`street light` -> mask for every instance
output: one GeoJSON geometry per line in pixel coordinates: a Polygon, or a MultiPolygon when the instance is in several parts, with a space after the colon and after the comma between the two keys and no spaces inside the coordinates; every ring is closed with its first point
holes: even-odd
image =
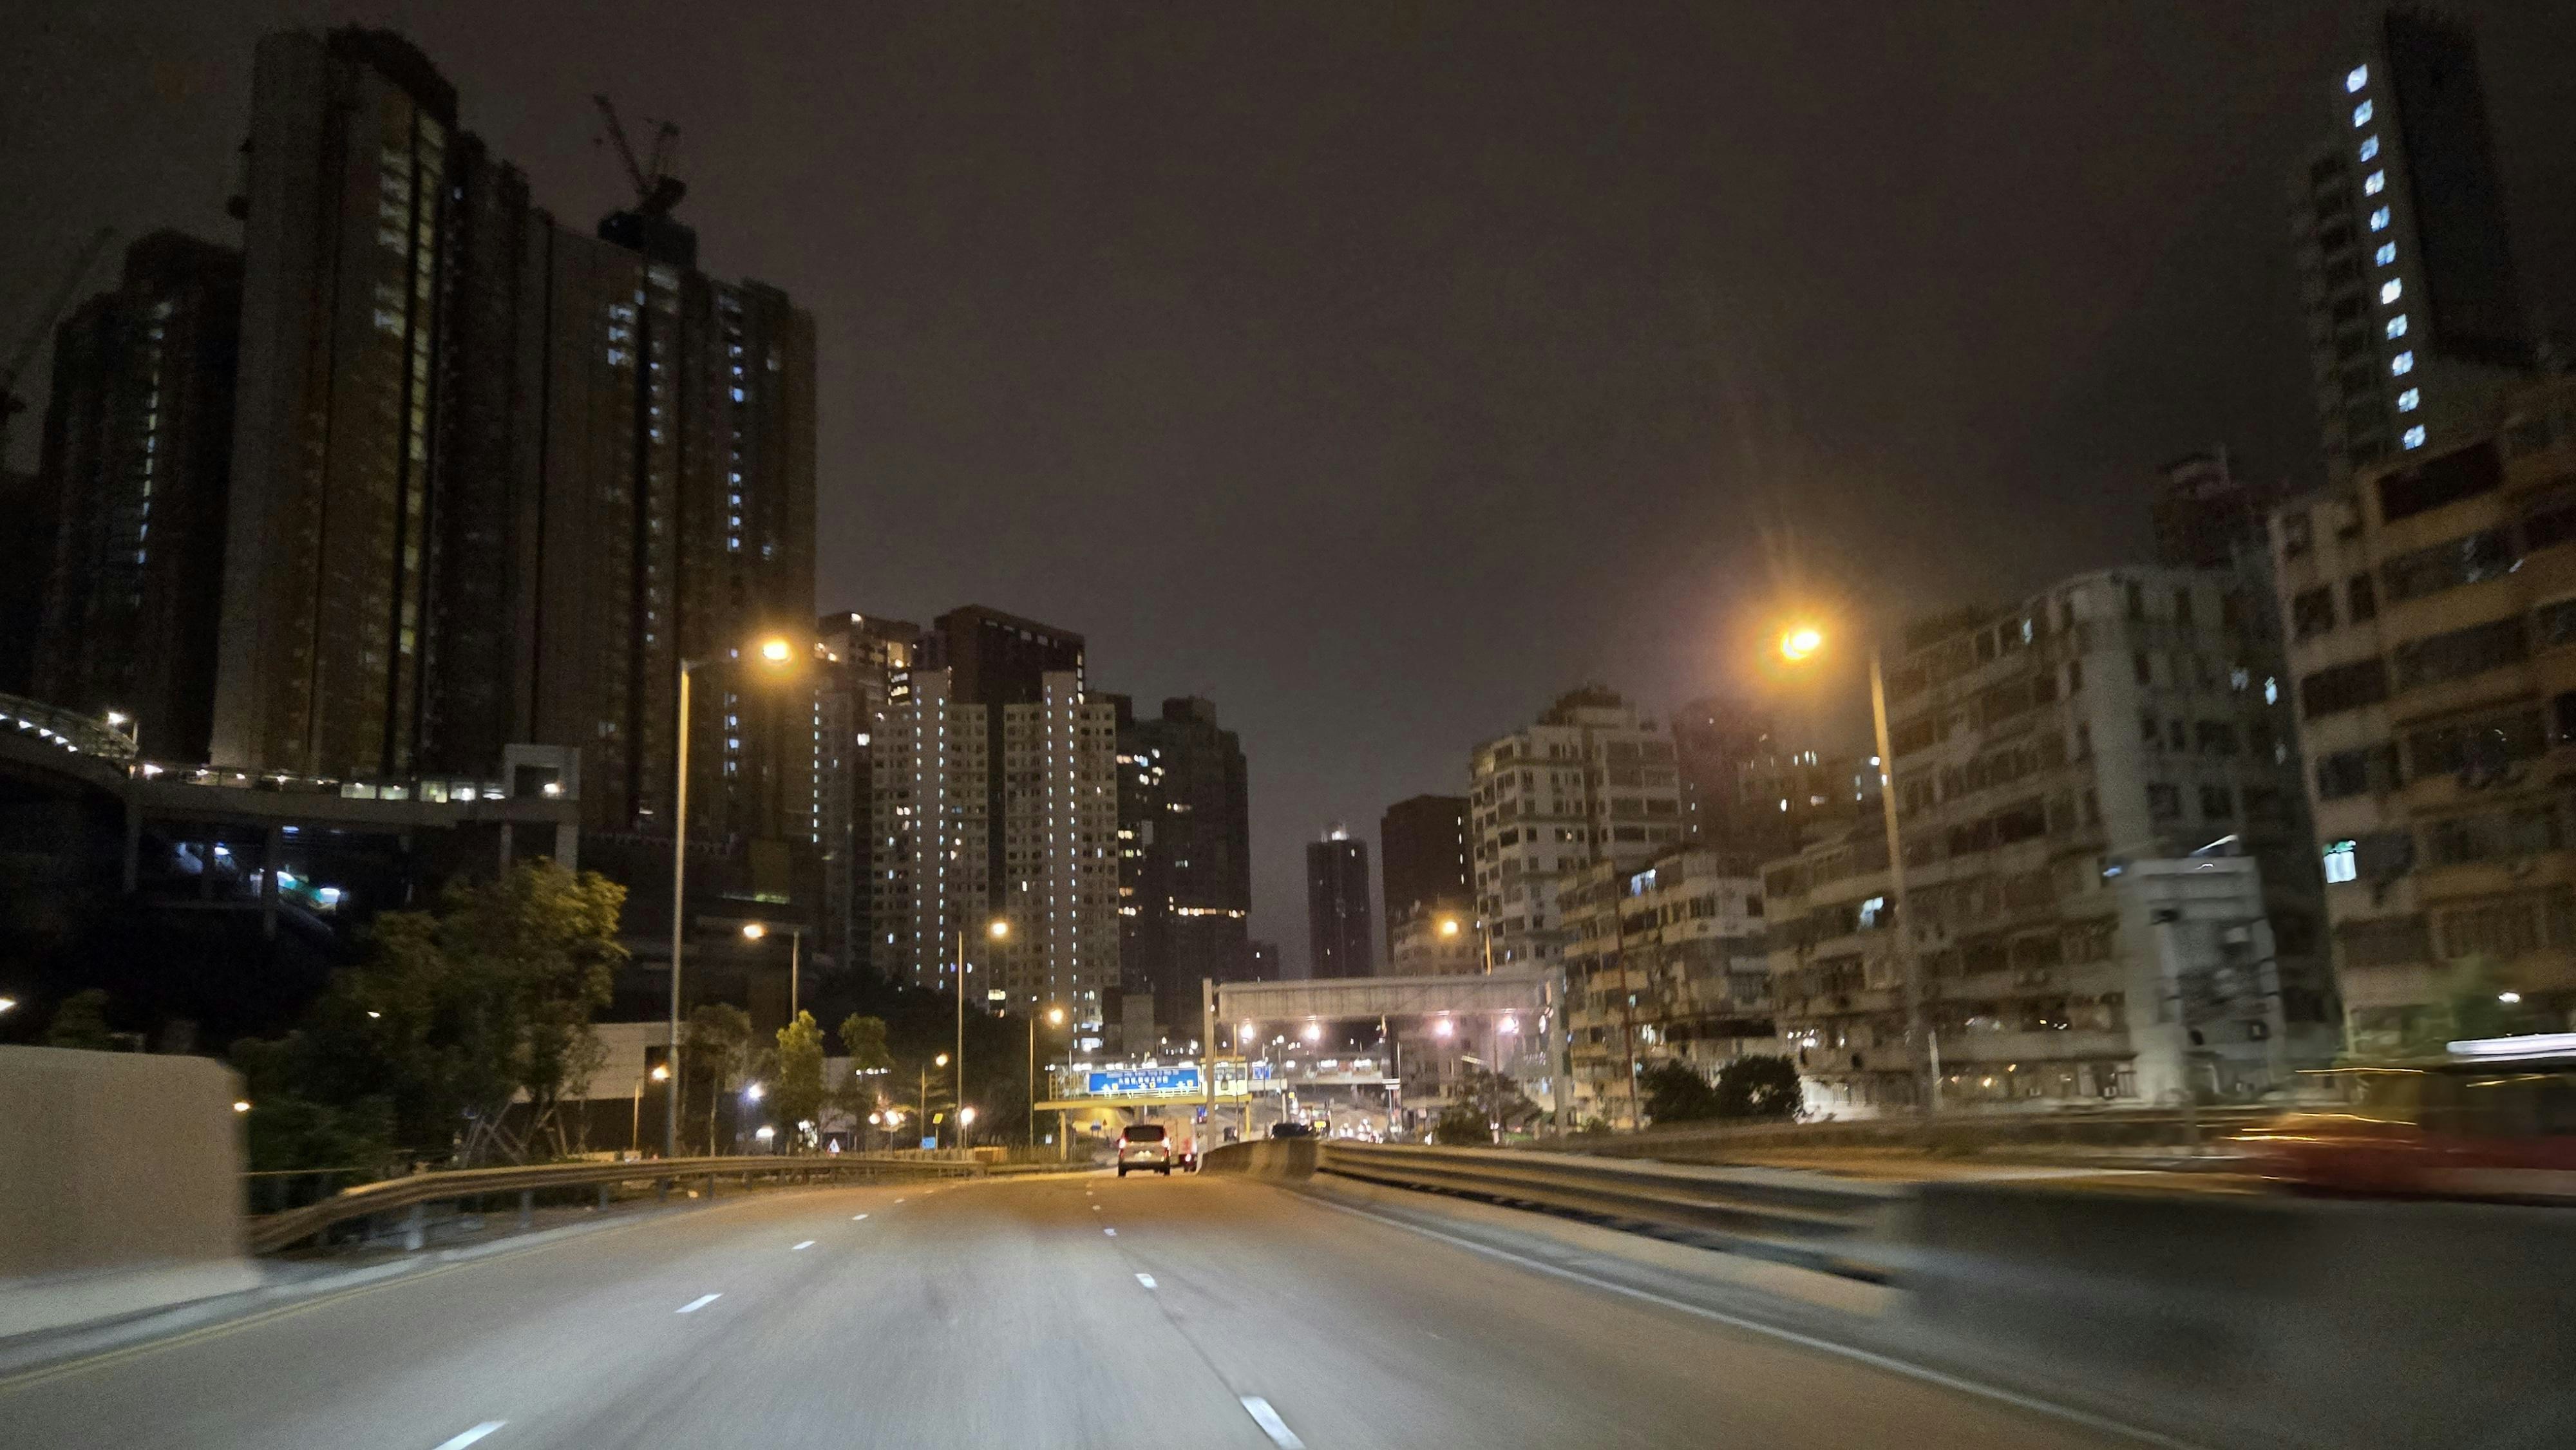
{"type": "MultiPolygon", "coordinates": [[[[799,996],[799,978],[802,928],[801,924],[791,924],[785,928],[790,934],[790,1022],[794,1020],[798,1010],[799,996]]],[[[757,942],[763,940],[773,929],[761,921],[745,922],[741,929],[742,936],[749,941],[757,942]]]]}
{"type": "MultiPolygon", "coordinates": [[[[681,1038],[680,1027],[683,951],[686,922],[685,899],[685,857],[689,763],[690,685],[692,672],[702,661],[679,660],[677,685],[672,866],[673,873],[669,1003],[669,1057],[673,1066],[672,1111],[666,1114],[665,1158],[677,1158],[676,1134],[681,1087],[681,1038]]],[[[758,653],[775,670],[786,666],[793,652],[786,638],[774,635],[760,644],[758,653]]]]}
{"type": "Polygon", "coordinates": [[[648,1073],[638,1077],[634,1091],[630,1130],[630,1151],[640,1155],[640,1105],[642,1092],[647,1079],[655,1083],[667,1082],[670,1076],[670,1070],[667,1064],[655,1064],[648,1073]]]}
{"type": "Polygon", "coordinates": [[[933,1122],[927,1108],[927,1076],[932,1067],[947,1067],[951,1060],[949,1054],[938,1054],[931,1064],[921,1069],[917,1091],[920,1099],[920,1120],[926,1124],[933,1122]]]}
{"type": "MultiPolygon", "coordinates": [[[[1027,1136],[1027,1147],[1034,1152],[1035,1092],[1034,1052],[1037,1018],[1033,1013],[1028,1024],[1028,1088],[1029,1098],[1027,1136]]],[[[1049,1026],[1060,1026],[1066,1017],[1062,1007],[1049,1008],[1045,1016],[1049,1026]]]]}
{"type": "MultiPolygon", "coordinates": [[[[958,935],[956,982],[956,1045],[955,1098],[958,1103],[963,1104],[963,1026],[965,1013],[966,989],[965,977],[970,969],[965,956],[966,931],[961,924],[958,935]]],[[[987,922],[987,934],[990,939],[998,941],[1009,937],[1010,925],[1007,919],[995,918],[987,922]]]]}
{"type": "MultiPolygon", "coordinates": [[[[1894,911],[1895,942],[1906,995],[1908,1042],[1915,1060],[1912,1067],[1920,1075],[1919,1104],[1928,1115],[1939,1112],[1940,1069],[1937,1040],[1929,1027],[1919,960],[1909,915],[1897,799],[1892,780],[1893,759],[1881,651],[1874,645],[1869,654],[1869,678],[1876,753],[1872,761],[1880,777],[1885,852],[1889,855],[1889,899],[1894,911]]],[[[1779,644],[1783,658],[1801,664],[1820,653],[1826,641],[1815,626],[1801,625],[1786,629],[1779,644]]]]}

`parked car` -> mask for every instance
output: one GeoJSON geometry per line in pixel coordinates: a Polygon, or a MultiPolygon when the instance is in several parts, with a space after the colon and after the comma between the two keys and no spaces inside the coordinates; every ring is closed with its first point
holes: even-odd
{"type": "Polygon", "coordinates": [[[1157,1171],[1167,1177],[1173,1169],[1173,1155],[1166,1128],[1159,1124],[1140,1123],[1131,1125],[1122,1131],[1116,1147],[1116,1168],[1118,1176],[1123,1177],[1132,1169],[1157,1171]]]}

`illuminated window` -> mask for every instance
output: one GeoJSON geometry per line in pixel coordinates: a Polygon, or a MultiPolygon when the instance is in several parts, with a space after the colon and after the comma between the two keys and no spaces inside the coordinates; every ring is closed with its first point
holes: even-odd
{"type": "Polygon", "coordinates": [[[2408,388],[2399,394],[2397,400],[2397,410],[2403,413],[2416,411],[2420,405],[2420,389],[2408,388]]]}
{"type": "Polygon", "coordinates": [[[2345,78],[2345,86],[2348,94],[2357,93],[2367,84],[2369,76],[2369,67],[2365,64],[2354,67],[2345,78]]]}
{"type": "Polygon", "coordinates": [[[2418,425],[2406,429],[2402,437],[2402,447],[2408,450],[2420,449],[2425,445],[2427,434],[2424,426],[2418,425]]]}
{"type": "Polygon", "coordinates": [[[2354,840],[2342,840],[2331,843],[2324,848],[2322,857],[2325,880],[2330,884],[2349,882],[2357,879],[2357,846],[2354,840]]]}
{"type": "Polygon", "coordinates": [[[2385,231],[2392,220],[2391,208],[2382,205],[2371,213],[2368,220],[2369,229],[2373,232],[2385,231]]]}
{"type": "Polygon", "coordinates": [[[2365,99],[2353,108],[2352,121],[2355,127],[2367,125],[2372,119],[2374,112],[2374,106],[2372,101],[2365,99]]]}
{"type": "Polygon", "coordinates": [[[2376,158],[2380,149],[2379,138],[2374,135],[2365,138],[2358,151],[2358,160],[2366,163],[2376,158]]]}
{"type": "Polygon", "coordinates": [[[2384,170],[2371,172],[2365,179],[2363,190],[2366,195],[2378,195],[2385,189],[2386,179],[2384,170]]]}
{"type": "Polygon", "coordinates": [[[2379,301],[2384,305],[2394,303],[2403,295],[2403,279],[2390,279],[2381,285],[2379,293],[2379,301]]]}
{"type": "Polygon", "coordinates": [[[2393,265],[2396,259],[2396,248],[2394,242],[2386,242],[2379,245],[2374,255],[2375,264],[2383,267],[2393,265]]]}
{"type": "Polygon", "coordinates": [[[2411,350],[2397,354],[2391,361],[2390,368],[2392,376],[2410,374],[2414,365],[2414,359],[2411,350]]]}
{"type": "Polygon", "coordinates": [[[2389,339],[2398,339],[2407,335],[2409,324],[2408,315],[2400,313],[2389,319],[2385,326],[2385,336],[2389,339]]]}

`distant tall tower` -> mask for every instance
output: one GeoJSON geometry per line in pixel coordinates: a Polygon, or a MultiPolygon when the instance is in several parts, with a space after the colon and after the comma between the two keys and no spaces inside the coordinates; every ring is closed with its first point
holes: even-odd
{"type": "Polygon", "coordinates": [[[1218,726],[1214,704],[1201,698],[1166,699],[1159,717],[1137,717],[1127,696],[1109,696],[1118,718],[1121,977],[1129,991],[1151,990],[1156,1022],[1166,1033],[1199,1021],[1202,980],[1243,981],[1249,972],[1250,851],[1246,760],[1236,733],[1218,726]]]}
{"type": "Polygon", "coordinates": [[[818,949],[842,969],[868,963],[873,929],[872,859],[873,737],[888,703],[894,673],[908,668],[921,627],[908,621],[845,612],[822,615],[816,624],[818,656],[813,721],[813,775],[810,832],[823,879],[818,949]]]}
{"type": "Polygon", "coordinates": [[[874,830],[872,956],[881,974],[902,983],[946,988],[954,983],[959,932],[965,933],[969,1000],[982,1009],[997,991],[1016,1010],[1065,1003],[1086,1026],[1102,1021],[1104,990],[1120,986],[1115,706],[1086,693],[1081,635],[974,605],[941,616],[921,638],[909,669],[894,673],[885,710],[871,741],[874,830]],[[1009,933],[996,941],[986,932],[995,917],[1009,922],[1009,933]]]}
{"type": "Polygon", "coordinates": [[[2341,484],[2359,467],[2475,434],[2492,425],[2494,408],[2531,365],[2531,348],[2512,265],[2473,38],[2465,26],[2421,11],[2390,9],[2377,24],[2368,47],[2336,70],[2331,137],[2292,178],[2292,214],[2307,317],[2317,409],[2330,478],[2341,484]]]}
{"type": "Polygon", "coordinates": [[[50,703],[96,716],[116,711],[137,721],[141,753],[158,760],[201,761],[207,759],[234,419],[234,373],[242,271],[241,253],[166,230],[143,238],[127,251],[122,286],[83,305],[56,331],[40,476],[56,527],[50,539],[31,693],[50,703]]]}
{"type": "Polygon", "coordinates": [[[1308,843],[1306,850],[1309,905],[1310,951],[1309,977],[1320,978],[1368,976],[1373,971],[1375,940],[1370,901],[1367,845],[1337,825],[1322,839],[1308,843]]]}

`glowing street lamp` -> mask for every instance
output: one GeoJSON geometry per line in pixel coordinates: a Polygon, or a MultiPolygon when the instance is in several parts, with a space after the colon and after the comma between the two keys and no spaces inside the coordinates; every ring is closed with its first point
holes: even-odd
{"type": "Polygon", "coordinates": [[[1780,644],[1781,653],[1786,660],[1793,662],[1803,662],[1817,654],[1825,643],[1821,631],[1811,626],[1798,626],[1790,629],[1783,634],[1780,644]]]}
{"type": "MultiPolygon", "coordinates": [[[[955,989],[956,993],[955,1096],[957,1102],[963,1103],[963,1027],[967,989],[965,978],[971,969],[965,954],[966,932],[961,924],[958,935],[955,989]]],[[[987,922],[986,932],[989,939],[997,942],[1009,938],[1010,924],[1006,918],[993,918],[987,922]]]]}

